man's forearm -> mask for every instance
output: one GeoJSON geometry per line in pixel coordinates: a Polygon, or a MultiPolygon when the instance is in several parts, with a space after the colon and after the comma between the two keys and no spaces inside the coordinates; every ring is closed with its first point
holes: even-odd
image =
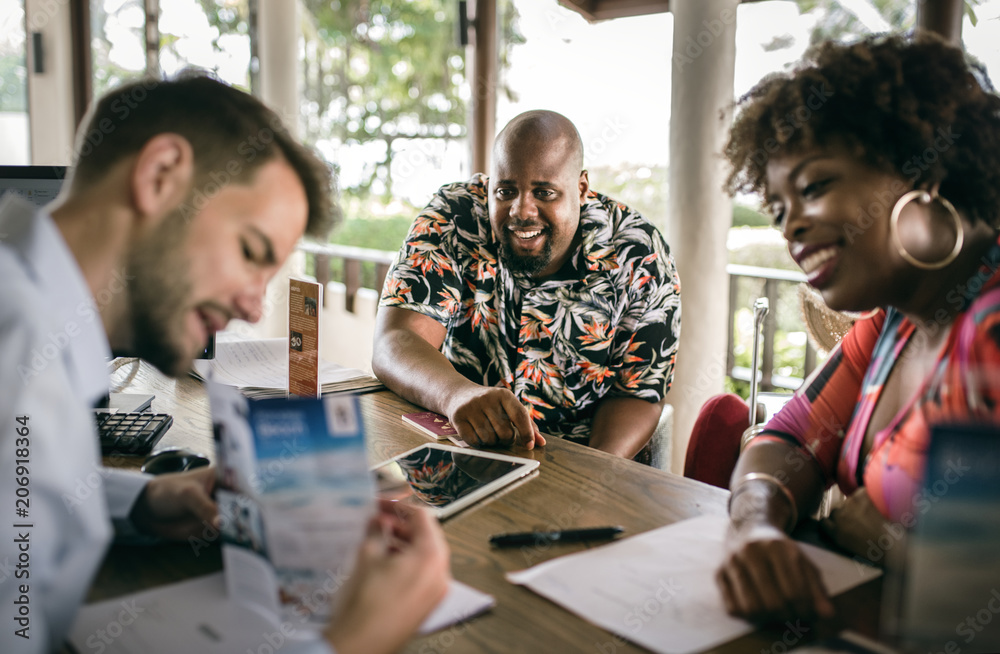
{"type": "Polygon", "coordinates": [[[602,400],[595,412],[592,424],[590,443],[591,447],[625,458],[632,458],[646,445],[657,427],[662,411],[662,403],[652,403],[638,398],[628,397],[609,397],[602,400]]]}
{"type": "Polygon", "coordinates": [[[394,330],[381,335],[375,345],[372,364],[374,373],[388,388],[410,402],[445,415],[450,415],[451,401],[460,390],[473,384],[458,372],[443,354],[420,336],[403,330],[394,330]]]}

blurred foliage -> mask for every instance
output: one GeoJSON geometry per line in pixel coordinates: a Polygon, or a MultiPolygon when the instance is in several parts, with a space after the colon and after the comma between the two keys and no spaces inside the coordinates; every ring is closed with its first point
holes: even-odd
{"type": "MultiPolygon", "coordinates": [[[[162,77],[162,70],[146,71],[145,12],[143,0],[90,0],[93,83],[93,97],[99,97],[112,88],[145,74],[162,77]],[[112,48],[121,48],[138,56],[125,67],[111,59],[112,48]]],[[[220,53],[225,50],[219,39],[227,35],[243,35],[249,38],[250,20],[249,0],[196,0],[206,22],[213,29],[212,48],[220,53]]],[[[160,54],[168,52],[180,62],[187,58],[178,48],[183,36],[160,29],[159,40],[160,54]]],[[[250,70],[245,81],[235,85],[249,92],[250,70]]],[[[161,16],[164,8],[172,0],[160,0],[161,16]]],[[[190,21],[197,22],[199,18],[191,17],[190,21]]]]}
{"type": "Polygon", "coordinates": [[[0,112],[27,112],[27,85],[26,80],[27,76],[25,56],[22,43],[22,50],[10,52],[6,47],[0,46],[0,112]]]}
{"type": "MultiPolygon", "coordinates": [[[[226,49],[221,42],[221,37],[242,36],[249,40],[251,15],[250,0],[197,0],[206,18],[214,33],[211,42],[213,49],[218,52],[222,52],[226,49]]],[[[185,57],[177,48],[178,35],[161,32],[160,44],[161,52],[169,51],[180,61],[184,61],[185,57]]],[[[256,90],[251,82],[256,76],[256,70],[248,70],[244,81],[226,80],[247,92],[256,90]]],[[[165,0],[160,0],[161,6],[165,0]]],[[[259,2],[268,0],[255,0],[259,2]]]]}
{"type": "Polygon", "coordinates": [[[667,224],[668,202],[668,166],[644,166],[624,163],[619,165],[588,168],[588,177],[592,189],[625,204],[642,215],[662,229],[667,224]]]}
{"type": "MultiPolygon", "coordinates": [[[[669,168],[665,166],[649,166],[624,163],[619,165],[588,168],[588,175],[592,189],[621,202],[640,213],[649,220],[662,229],[667,223],[668,208],[669,168]]],[[[753,208],[744,204],[734,203],[732,227],[770,227],[771,221],[769,217],[753,208]]]]}
{"type": "MultiPolygon", "coordinates": [[[[302,119],[307,143],[326,142],[333,151],[343,145],[369,145],[361,181],[341,190],[348,196],[366,198],[373,194],[388,203],[393,197],[392,161],[399,148],[397,140],[428,139],[465,139],[469,97],[464,48],[458,43],[457,3],[451,0],[304,0],[305,14],[303,29],[306,37],[302,62],[302,119]]],[[[508,1],[501,4],[502,48],[524,41],[516,29],[517,12],[508,1]]],[[[500,63],[507,62],[507,53],[503,50],[500,63]]]]}
{"type": "Polygon", "coordinates": [[[399,215],[375,218],[357,218],[346,220],[339,225],[331,235],[330,242],[336,244],[340,244],[379,250],[394,252],[401,246],[416,215],[417,211],[399,215]]]}
{"type": "MultiPolygon", "coordinates": [[[[846,41],[855,39],[878,30],[875,25],[867,24],[849,7],[853,4],[862,3],[869,5],[886,22],[890,31],[908,31],[914,28],[918,3],[911,0],[857,0],[853,3],[845,3],[838,0],[796,0],[801,13],[816,12],[818,19],[811,32],[810,43],[816,44],[826,40],[846,41]]],[[[964,12],[974,27],[977,22],[975,7],[982,4],[983,0],[964,0],[964,12]]]]}
{"type": "MultiPolygon", "coordinates": [[[[769,318],[776,320],[774,374],[802,378],[804,373],[805,345],[805,328],[798,299],[797,282],[778,282],[778,300],[770,309],[769,318]]],[[[772,227],[744,227],[733,227],[729,234],[729,263],[800,272],[799,268],[789,256],[784,238],[772,227]]],[[[750,367],[753,331],[752,305],[756,299],[765,295],[764,279],[738,277],[733,323],[730,327],[734,336],[734,353],[737,366],[750,367]]],[[[727,392],[733,392],[747,398],[750,384],[727,378],[727,392]]]]}
{"type": "Polygon", "coordinates": [[[90,0],[91,32],[92,88],[93,98],[98,98],[114,87],[143,74],[146,68],[145,51],[145,12],[142,0],[126,0],[122,2],[110,3],[103,0],[90,0]],[[112,48],[127,48],[139,54],[131,66],[127,68],[114,62],[111,57],[112,48]]]}
{"type": "Polygon", "coordinates": [[[739,203],[734,203],[733,208],[733,216],[732,227],[771,227],[771,220],[768,216],[753,208],[739,203]]]}
{"type": "MultiPolygon", "coordinates": [[[[801,13],[816,12],[818,19],[811,32],[810,43],[816,44],[826,40],[845,41],[855,39],[872,32],[853,11],[845,7],[837,0],[796,0],[801,13]]],[[[871,5],[893,30],[905,31],[914,27],[917,3],[912,0],[860,0],[871,5]]]]}
{"type": "MultiPolygon", "coordinates": [[[[330,243],[394,252],[400,248],[418,211],[415,207],[395,215],[354,218],[346,220],[336,227],[330,238],[330,243]]],[[[370,262],[361,262],[361,286],[367,288],[375,288],[375,265],[370,262]]],[[[343,282],[343,261],[332,261],[331,280],[343,282]]],[[[309,267],[313,265],[314,257],[308,257],[309,267]]],[[[314,274],[313,270],[307,268],[307,274],[314,274]]]]}
{"type": "Polygon", "coordinates": [[[6,18],[3,29],[0,33],[0,112],[27,112],[27,84],[26,41],[24,29],[11,29],[24,24],[24,7],[23,0],[16,3],[6,18]]]}

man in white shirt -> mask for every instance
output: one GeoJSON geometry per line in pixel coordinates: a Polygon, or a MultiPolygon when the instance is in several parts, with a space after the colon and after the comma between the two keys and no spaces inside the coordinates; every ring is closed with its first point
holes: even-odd
{"type": "MultiPolygon", "coordinates": [[[[212,333],[235,317],[253,321],[260,317],[265,286],[304,234],[325,235],[334,214],[328,169],[288,134],[278,117],[250,96],[203,76],[164,82],[141,82],[113,91],[96,105],[78,138],[78,161],[59,200],[42,211],[9,197],[0,206],[0,500],[7,503],[0,537],[0,652],[47,652],[60,647],[104,554],[113,526],[175,540],[198,534],[218,516],[212,497],[214,469],[156,477],[102,469],[91,408],[108,390],[106,363],[112,351],[144,357],[169,375],[183,374],[212,333]]],[[[448,550],[439,526],[424,512],[382,512],[377,522],[396,533],[400,546],[389,552],[375,535],[365,542],[338,619],[309,651],[377,652],[397,650],[447,590],[448,550]]]]}

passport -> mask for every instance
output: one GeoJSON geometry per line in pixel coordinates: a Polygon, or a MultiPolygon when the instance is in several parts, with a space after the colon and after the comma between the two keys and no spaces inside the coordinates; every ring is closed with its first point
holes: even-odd
{"type": "Polygon", "coordinates": [[[457,431],[446,416],[428,411],[405,414],[402,415],[402,420],[427,435],[438,440],[450,440],[459,446],[468,446],[458,435],[457,431]]]}

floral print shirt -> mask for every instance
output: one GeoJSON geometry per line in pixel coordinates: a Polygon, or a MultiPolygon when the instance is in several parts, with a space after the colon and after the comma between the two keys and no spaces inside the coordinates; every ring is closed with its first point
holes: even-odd
{"type": "Polygon", "coordinates": [[[508,270],[498,258],[498,246],[488,218],[488,178],[478,174],[469,181],[443,186],[414,222],[384,285],[380,305],[401,307],[433,318],[448,328],[441,351],[463,376],[482,385],[507,387],[528,407],[541,432],[588,442],[592,415],[604,396],[630,396],[658,403],[671,384],[680,326],[680,287],[670,250],[658,230],[642,216],[608,197],[592,192],[580,211],[581,244],[558,273],[541,281],[508,270]]]}

